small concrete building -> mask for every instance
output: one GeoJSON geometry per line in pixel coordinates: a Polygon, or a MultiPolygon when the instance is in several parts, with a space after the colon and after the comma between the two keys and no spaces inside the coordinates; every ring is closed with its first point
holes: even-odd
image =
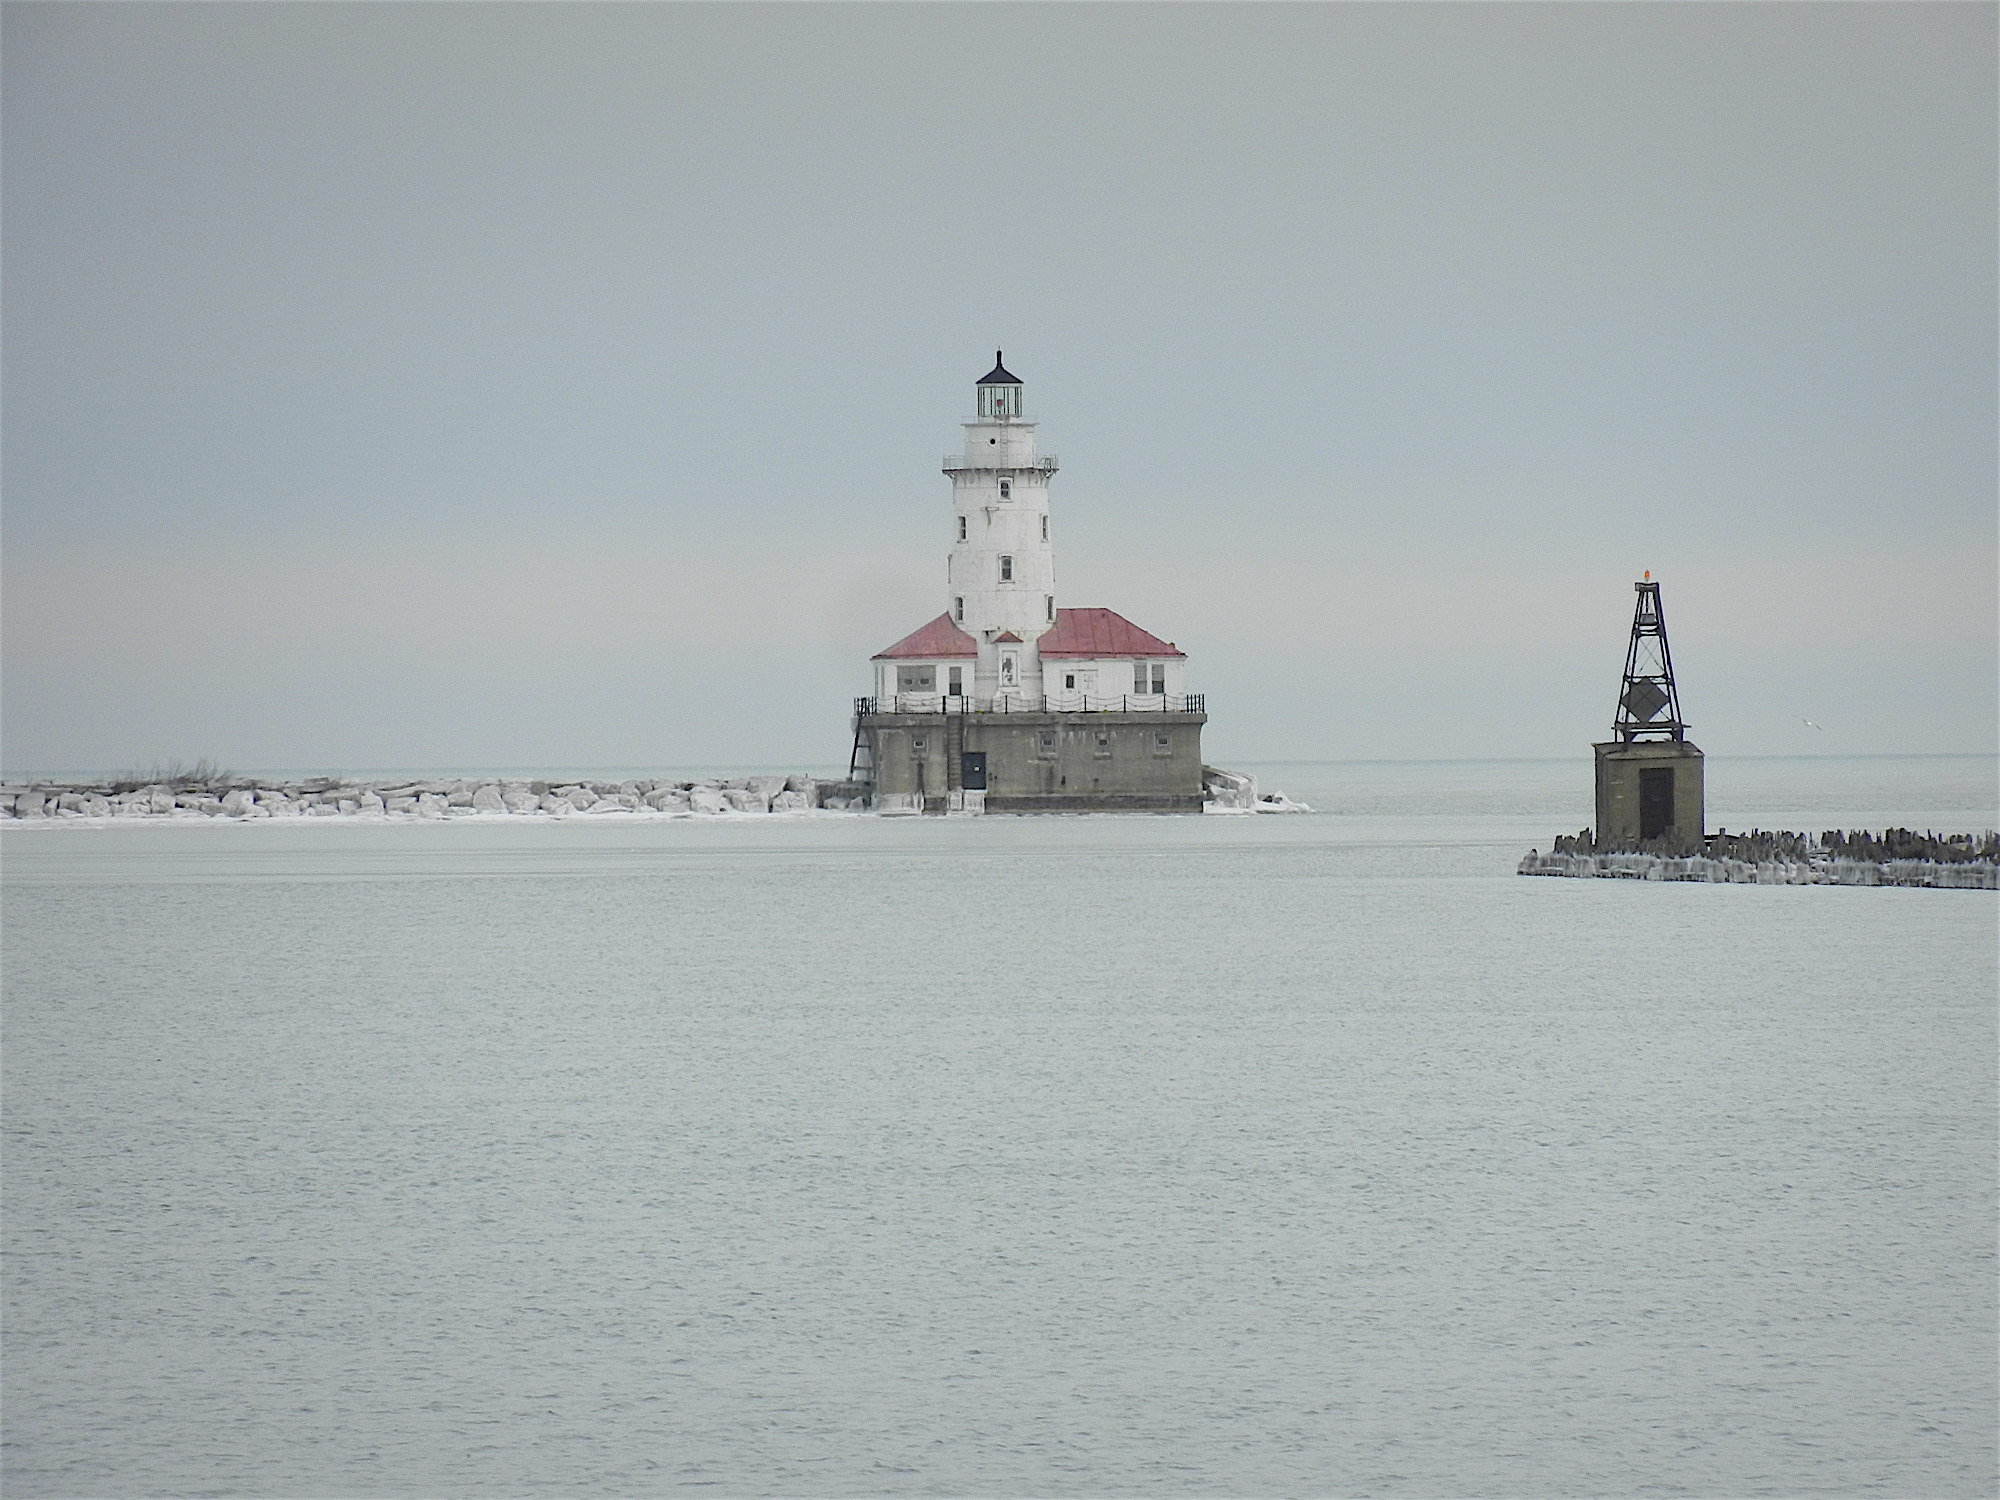
{"type": "Polygon", "coordinates": [[[1628,847],[1657,842],[1692,848],[1705,836],[1704,755],[1685,735],[1657,583],[1648,576],[1634,585],[1638,595],[1612,741],[1594,744],[1595,780],[1595,840],[1599,848],[1628,847]]]}
{"type": "Polygon", "coordinates": [[[1595,836],[1599,846],[1635,844],[1663,839],[1676,843],[1699,842],[1705,831],[1703,751],[1685,740],[1595,743],[1595,836]]]}
{"type": "Polygon", "coordinates": [[[977,417],[967,425],[963,452],[942,461],[952,487],[946,611],[873,657],[873,696],[857,700],[850,776],[870,783],[873,806],[884,812],[1200,811],[1203,798],[1200,733],[1206,721],[1203,699],[1186,691],[1186,653],[1106,608],[1059,608],[1049,500],[1057,459],[1036,451],[1035,423],[1025,420],[1021,385],[997,354],[995,369],[977,383],[977,417]]]}

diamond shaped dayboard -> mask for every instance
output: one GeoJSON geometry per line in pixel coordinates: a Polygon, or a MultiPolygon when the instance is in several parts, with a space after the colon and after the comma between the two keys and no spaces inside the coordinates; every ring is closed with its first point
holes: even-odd
{"type": "Polygon", "coordinates": [[[1631,682],[1621,699],[1621,705],[1633,720],[1643,723],[1651,720],[1668,701],[1668,695],[1655,681],[1640,679],[1631,682]]]}

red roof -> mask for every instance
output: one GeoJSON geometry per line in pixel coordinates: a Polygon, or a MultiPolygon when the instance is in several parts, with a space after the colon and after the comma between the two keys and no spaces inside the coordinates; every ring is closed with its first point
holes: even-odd
{"type": "Polygon", "coordinates": [[[1067,608],[1056,611],[1056,624],[1038,639],[1039,654],[1044,658],[1181,657],[1186,654],[1142,629],[1111,610],[1102,608],[1067,608]]]}
{"type": "Polygon", "coordinates": [[[1007,631],[994,638],[997,643],[1022,643],[1022,637],[1011,631],[1007,631]]]}
{"type": "Polygon", "coordinates": [[[945,613],[876,655],[873,659],[914,659],[971,658],[977,655],[976,642],[945,613]]]}

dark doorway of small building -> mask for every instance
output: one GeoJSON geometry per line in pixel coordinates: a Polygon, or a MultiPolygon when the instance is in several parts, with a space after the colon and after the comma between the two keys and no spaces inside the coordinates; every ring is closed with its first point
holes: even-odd
{"type": "Polygon", "coordinates": [[[983,791],[987,789],[987,752],[969,752],[961,752],[961,782],[964,790],[983,791]]]}
{"type": "Polygon", "coordinates": [[[1674,771],[1672,767],[1641,769],[1639,773],[1640,789],[1640,835],[1643,840],[1655,839],[1665,834],[1673,824],[1674,771]]]}

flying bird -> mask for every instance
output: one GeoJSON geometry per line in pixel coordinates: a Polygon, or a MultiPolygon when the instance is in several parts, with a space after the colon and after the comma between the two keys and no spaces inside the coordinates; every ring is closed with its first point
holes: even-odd
{"type": "Polygon", "coordinates": [[[1801,716],[1801,722],[1813,728],[1817,731],[1824,732],[1823,727],[1808,718],[1801,716]]]}

